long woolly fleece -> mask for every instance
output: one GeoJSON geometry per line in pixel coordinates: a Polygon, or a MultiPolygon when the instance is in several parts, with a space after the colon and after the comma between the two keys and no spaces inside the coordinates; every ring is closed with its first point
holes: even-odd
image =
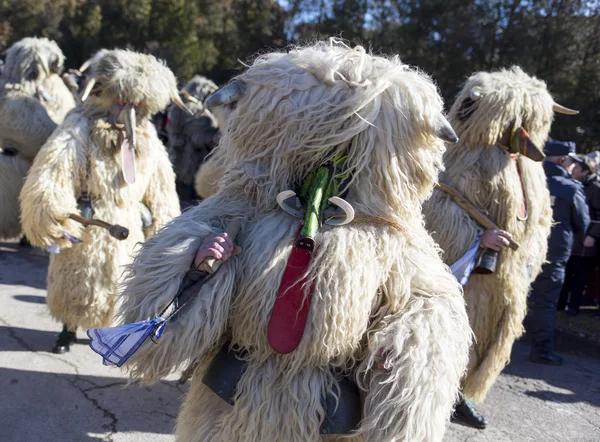
{"type": "MultiPolygon", "coordinates": [[[[549,194],[542,165],[522,156],[518,160],[518,167],[504,149],[496,145],[504,132],[515,122],[526,129],[537,147],[545,144],[553,117],[552,105],[553,101],[543,82],[515,68],[492,73],[479,72],[468,80],[451,109],[450,120],[461,140],[455,145],[449,146],[444,156],[445,171],[440,178],[460,191],[473,204],[485,213],[501,228],[511,233],[520,246],[518,250],[504,249],[500,254],[496,272],[491,275],[472,274],[465,288],[465,297],[471,326],[475,334],[475,342],[471,352],[468,374],[463,385],[465,396],[481,402],[509,360],[513,343],[523,332],[522,323],[526,313],[526,300],[530,285],[540,271],[545,258],[552,218],[549,194]],[[520,183],[519,170],[522,178],[529,215],[526,221],[518,220],[517,215],[523,201],[523,191],[520,183]],[[532,278],[527,273],[527,265],[533,268],[532,278]],[[471,96],[473,92],[482,96],[474,101],[471,96]]],[[[435,191],[432,198],[424,205],[424,212],[429,230],[444,252],[444,261],[450,265],[463,255],[475,240],[479,227],[448,195],[440,191],[435,191]]]]}
{"type": "Polygon", "coordinates": [[[164,147],[158,139],[153,126],[148,122],[138,128],[136,184],[126,185],[122,179],[120,151],[111,147],[110,140],[115,138],[115,134],[101,128],[101,122],[97,120],[90,122],[80,107],[69,114],[62,126],[57,130],[43,147],[34,162],[21,194],[23,228],[32,244],[44,248],[57,241],[61,246],[60,254],[50,256],[47,303],[54,318],[73,327],[91,328],[109,326],[113,320],[117,290],[116,285],[122,266],[130,262],[134,247],[179,213],[179,207],[174,189],[174,176],[164,147]],[[91,199],[96,218],[127,227],[131,233],[124,242],[112,238],[106,230],[95,227],[84,228],[67,218],[70,213],[78,213],[77,200],[86,191],[91,199]],[[142,231],[140,203],[145,203],[153,214],[154,224],[147,232],[142,231]],[[82,239],[83,243],[71,246],[68,242],[59,239],[64,230],[82,239]]]}
{"type": "Polygon", "coordinates": [[[74,99],[58,74],[62,71],[64,57],[56,43],[43,38],[26,38],[16,43],[8,49],[6,67],[0,79],[0,148],[14,148],[19,153],[15,158],[0,154],[0,238],[15,238],[21,233],[19,214],[18,196],[30,165],[38,151],[54,130],[64,119],[67,112],[75,106],[74,99]],[[39,93],[40,86],[45,89],[46,98],[39,93]]]}
{"type": "Polygon", "coordinates": [[[73,327],[91,328],[109,326],[113,318],[117,291],[116,286],[123,265],[128,263],[135,246],[179,213],[179,208],[174,190],[174,176],[164,147],[158,139],[153,126],[148,122],[138,128],[136,184],[126,185],[122,179],[120,151],[111,147],[110,141],[116,135],[101,127],[101,121],[89,121],[81,108],[76,108],[43,147],[35,160],[21,194],[23,228],[32,244],[44,248],[57,241],[61,246],[60,254],[50,256],[47,303],[54,318],[73,327]],[[124,242],[112,238],[106,230],[95,227],[84,228],[67,218],[70,213],[78,213],[77,200],[85,191],[89,194],[96,218],[127,227],[131,233],[124,242]],[[147,232],[142,231],[140,203],[145,203],[153,214],[154,224],[147,232]],[[64,230],[83,239],[83,243],[71,246],[68,242],[59,239],[64,230]]]}
{"type": "MultiPolygon", "coordinates": [[[[205,199],[214,194],[217,189],[218,182],[223,176],[226,169],[226,157],[221,153],[222,149],[219,148],[222,144],[218,144],[210,153],[196,171],[194,179],[194,188],[196,192],[200,197],[205,199]]],[[[222,134],[226,132],[232,109],[228,106],[219,106],[210,110],[216,119],[218,127],[222,134]]]]}
{"type": "Polygon", "coordinates": [[[176,425],[178,441],[282,441],[297,442],[335,440],[337,436],[320,436],[319,427],[324,418],[323,398],[338,393],[337,374],[353,375],[363,390],[363,419],[353,441],[441,441],[466,367],[471,336],[460,287],[439,258],[439,250],[424,227],[420,204],[429,196],[441,165],[443,143],[433,135],[442,111],[442,101],[429,78],[394,59],[371,56],[360,47],[353,50],[334,40],[290,51],[260,56],[239,79],[245,86],[244,96],[238,101],[221,143],[228,167],[217,193],[177,218],[141,247],[125,279],[120,312],[125,323],[153,317],[171,301],[203,238],[213,229],[220,230],[233,218],[243,221],[237,241],[243,253],[227,261],[201,289],[185,312],[167,326],[159,342],[146,344],[127,362],[133,378],[150,384],[197,358],[200,362],[176,425]],[[353,177],[347,198],[360,216],[360,222],[322,230],[309,272],[314,289],[306,330],[298,349],[287,355],[275,354],[267,342],[267,327],[277,292],[300,221],[277,209],[276,194],[297,184],[309,172],[340,152],[347,152],[353,177]],[[224,403],[201,384],[203,368],[225,338],[247,351],[248,365],[237,388],[233,407],[224,403]],[[386,218],[398,227],[377,223],[375,217],[386,218]]]}
{"type": "Polygon", "coordinates": [[[149,120],[150,115],[166,107],[176,90],[175,77],[165,65],[151,56],[121,50],[102,51],[93,60],[91,71],[97,82],[89,99],[81,106],[72,111],[38,154],[21,193],[23,227],[32,244],[42,247],[58,242],[62,248],[59,254],[51,256],[48,277],[48,304],[51,314],[58,320],[72,327],[96,328],[110,325],[114,314],[118,280],[122,272],[122,266],[130,262],[134,247],[180,213],[174,182],[175,178],[166,151],[149,120]],[[121,156],[122,131],[119,127],[123,104],[134,105],[138,139],[135,145],[136,179],[134,184],[126,184],[123,178],[121,156]],[[97,219],[128,227],[130,234],[125,242],[112,238],[106,230],[95,227],[84,228],[68,219],[69,213],[78,213],[76,201],[85,193],[89,196],[97,219]],[[142,231],[141,204],[146,205],[152,213],[153,225],[142,231]],[[79,237],[84,242],[73,246],[60,238],[64,230],[79,237]]]}

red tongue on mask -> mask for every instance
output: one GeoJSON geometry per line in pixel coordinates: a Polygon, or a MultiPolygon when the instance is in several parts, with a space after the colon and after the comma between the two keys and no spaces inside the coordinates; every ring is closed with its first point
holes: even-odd
{"type": "Polygon", "coordinates": [[[131,184],[135,183],[136,178],[135,161],[135,157],[134,148],[131,144],[129,140],[125,131],[122,132],[123,141],[121,145],[121,150],[122,170],[124,179],[127,184],[131,184]]]}

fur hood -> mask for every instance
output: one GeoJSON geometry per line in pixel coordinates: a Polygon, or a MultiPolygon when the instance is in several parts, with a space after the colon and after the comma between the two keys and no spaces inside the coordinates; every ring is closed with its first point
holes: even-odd
{"type": "Polygon", "coordinates": [[[11,46],[6,52],[6,60],[3,72],[0,78],[0,84],[32,82],[40,83],[45,79],[53,74],[59,74],[63,71],[65,57],[56,42],[43,38],[37,38],[29,37],[21,40],[11,46]]]}
{"type": "Polygon", "coordinates": [[[135,106],[138,117],[143,118],[148,117],[166,108],[171,100],[176,99],[177,95],[176,80],[174,75],[164,62],[158,60],[153,56],[134,52],[127,50],[102,50],[92,60],[88,82],[93,81],[90,98],[84,104],[85,109],[94,109],[109,110],[116,102],[135,106]]]}

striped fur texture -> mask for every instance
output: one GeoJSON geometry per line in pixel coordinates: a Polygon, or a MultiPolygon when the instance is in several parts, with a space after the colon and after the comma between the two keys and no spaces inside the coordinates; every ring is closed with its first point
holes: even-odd
{"type": "MultiPolygon", "coordinates": [[[[523,157],[518,158],[518,168],[505,150],[495,144],[514,122],[526,129],[537,146],[543,147],[548,136],[553,116],[552,105],[553,101],[543,82],[526,74],[518,67],[491,73],[483,72],[474,74],[465,84],[450,112],[450,121],[460,139],[457,144],[449,146],[444,156],[445,170],[439,179],[458,189],[469,201],[486,214],[499,226],[513,235],[520,248],[516,252],[508,248],[500,253],[496,272],[491,275],[471,275],[464,292],[471,325],[475,335],[475,342],[471,352],[468,374],[463,385],[465,395],[477,401],[483,399],[509,360],[513,343],[523,332],[522,323],[526,313],[526,301],[530,285],[537,275],[545,258],[552,219],[550,200],[542,164],[523,157]],[[517,214],[523,200],[524,189],[529,215],[526,221],[518,221],[517,214]],[[473,92],[482,96],[474,101],[471,97],[473,92]],[[527,266],[532,268],[532,277],[528,276],[527,266]],[[522,190],[518,169],[524,182],[522,190]]],[[[435,191],[432,198],[424,206],[427,227],[444,252],[444,260],[449,265],[458,260],[475,241],[479,226],[443,192],[435,191]]]]}
{"type": "Polygon", "coordinates": [[[100,80],[93,95],[69,114],[64,122],[43,146],[34,162],[21,193],[23,229],[33,245],[44,248],[53,243],[61,244],[60,254],[51,256],[48,277],[48,306],[53,317],[71,327],[96,328],[112,324],[117,296],[117,284],[124,265],[130,262],[134,248],[180,213],[175,187],[175,177],[165,149],[149,119],[150,113],[169,104],[168,94],[152,94],[155,89],[175,86],[174,74],[152,57],[125,51],[107,51],[94,70],[100,80]],[[122,133],[111,125],[120,111],[117,101],[137,102],[136,182],[126,185],[122,175],[121,149],[122,133]],[[126,240],[119,241],[109,236],[108,231],[97,227],[84,228],[68,218],[70,213],[78,213],[77,201],[85,192],[90,196],[95,218],[127,227],[130,233],[126,240]],[[154,223],[146,230],[142,230],[141,203],[150,209],[154,223]],[[60,238],[64,230],[80,238],[84,243],[73,245],[60,238]],[[145,96],[154,97],[147,102],[143,100],[145,96]]]}
{"type": "Polygon", "coordinates": [[[338,436],[321,436],[319,428],[324,418],[323,398],[337,394],[339,374],[355,378],[363,393],[362,421],[352,441],[441,441],[466,367],[471,334],[460,287],[442,262],[436,245],[425,229],[421,211],[422,202],[429,197],[441,166],[444,143],[433,134],[442,110],[442,101],[431,79],[393,58],[387,60],[333,40],[281,53],[262,55],[238,78],[245,83],[245,93],[231,113],[220,145],[227,167],[216,193],[173,221],[143,245],[129,269],[122,295],[121,317],[126,323],[155,316],[173,297],[203,238],[213,229],[223,229],[230,219],[241,219],[242,229],[237,241],[243,252],[225,263],[209,282],[202,286],[189,309],[166,328],[158,344],[147,343],[127,362],[133,378],[150,384],[198,357],[199,364],[175,428],[179,441],[297,442],[338,440],[338,436]],[[267,342],[267,327],[277,292],[300,221],[278,209],[276,194],[297,185],[305,175],[340,152],[347,152],[353,178],[347,198],[360,215],[386,218],[398,224],[398,229],[370,222],[323,228],[308,274],[315,285],[307,326],[300,346],[291,354],[276,354],[267,342]],[[225,338],[248,351],[248,365],[237,388],[234,407],[224,404],[201,384],[203,368],[225,338]]]}

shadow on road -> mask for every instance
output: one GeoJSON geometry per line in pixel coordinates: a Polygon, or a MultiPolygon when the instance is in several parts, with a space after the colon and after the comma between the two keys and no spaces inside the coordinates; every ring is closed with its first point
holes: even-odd
{"type": "Polygon", "coordinates": [[[17,243],[6,243],[0,242],[0,267],[7,270],[0,273],[0,284],[7,285],[20,285],[40,289],[46,289],[46,276],[48,264],[48,255],[37,249],[20,247],[17,243]],[[40,268],[45,270],[40,272],[40,268]]]}
{"type": "Polygon", "coordinates": [[[47,299],[43,296],[29,295],[15,295],[12,297],[16,300],[29,303],[41,304],[45,304],[47,299]]]}
{"type": "MultiPolygon", "coordinates": [[[[0,352],[13,351],[19,351],[50,352],[60,331],[58,325],[56,331],[46,331],[16,327],[0,326],[0,352]]],[[[77,332],[78,338],[78,343],[74,345],[89,345],[90,341],[87,337],[84,339],[85,333],[80,330],[77,332]]]]}
{"type": "Polygon", "coordinates": [[[503,372],[507,374],[525,378],[542,380],[548,384],[563,391],[540,390],[524,392],[527,395],[544,401],[560,403],[575,403],[584,402],[600,408],[600,383],[598,379],[597,367],[600,359],[600,348],[594,344],[573,338],[569,335],[557,334],[555,349],[557,353],[564,357],[564,365],[557,367],[531,363],[527,360],[530,349],[529,341],[526,337],[515,343],[511,357],[511,362],[503,372]]]}
{"type": "Polygon", "coordinates": [[[3,440],[44,441],[58,440],[71,441],[94,441],[107,440],[106,433],[140,432],[145,433],[172,434],[183,391],[176,381],[159,383],[151,387],[132,385],[125,387],[126,379],[120,378],[43,372],[0,368],[0,386],[3,396],[0,400],[3,440]]]}

